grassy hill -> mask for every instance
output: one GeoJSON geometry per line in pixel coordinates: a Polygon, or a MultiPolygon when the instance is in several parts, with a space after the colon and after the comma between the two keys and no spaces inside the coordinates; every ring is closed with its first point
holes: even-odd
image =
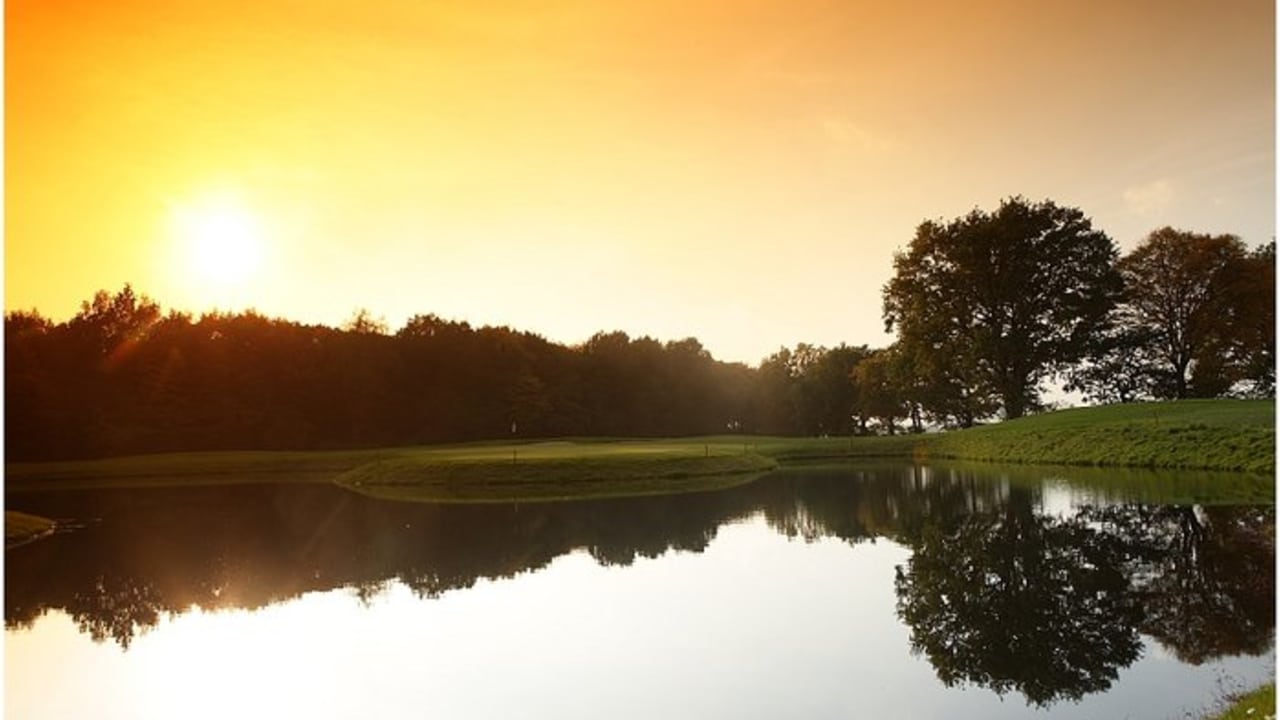
{"type": "Polygon", "coordinates": [[[961,431],[929,436],[922,448],[928,456],[1002,462],[1222,470],[1274,474],[1275,464],[1275,401],[1213,400],[1187,400],[1174,402],[1124,404],[1059,411],[961,431]]]}

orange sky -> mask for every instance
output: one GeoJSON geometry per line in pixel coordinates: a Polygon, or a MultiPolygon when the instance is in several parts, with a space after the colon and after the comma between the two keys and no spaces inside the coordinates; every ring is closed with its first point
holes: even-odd
{"type": "Polygon", "coordinates": [[[670,340],[695,335],[719,358],[754,363],[779,347],[799,342],[887,344],[880,319],[880,289],[891,273],[892,256],[925,218],[949,218],[1016,193],[1080,207],[1126,249],[1158,225],[1237,234],[1254,245],[1275,235],[1275,24],[1273,2],[1162,0],[1031,2],[1017,0],[887,1],[412,2],[123,0],[115,3],[9,0],[5,5],[5,304],[64,319],[95,291],[131,283],[169,309],[255,308],[270,315],[337,325],[364,306],[395,328],[416,312],[531,330],[570,344],[611,328],[670,340]],[[230,256],[224,272],[193,269],[190,230],[174,217],[205,217],[208,206],[227,206],[253,228],[254,264],[230,256]]]}

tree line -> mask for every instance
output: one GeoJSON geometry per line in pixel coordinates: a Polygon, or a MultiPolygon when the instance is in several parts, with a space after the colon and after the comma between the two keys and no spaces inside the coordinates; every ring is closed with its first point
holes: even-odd
{"type": "Polygon", "coordinates": [[[256,312],[190,314],[168,311],[127,285],[117,292],[98,291],[72,319],[55,323],[35,310],[5,312],[5,441],[10,460],[63,459],[184,450],[349,448],[478,440],[581,436],[673,436],[707,434],[841,435],[965,426],[996,416],[1015,417],[1041,409],[1044,383],[1055,378],[1095,402],[1274,393],[1274,242],[1251,251],[1237,237],[1158,229],[1126,256],[1078,210],[1012,197],[991,214],[978,210],[950,222],[924,221],[907,249],[894,256],[895,275],[884,289],[883,319],[898,338],[890,347],[801,345],[781,349],[755,367],[716,360],[695,338],[667,342],[603,331],[581,344],[565,345],[507,327],[480,327],[430,314],[415,315],[394,332],[363,310],[339,329],[266,317],[256,312]]]}
{"type": "Polygon", "coordinates": [[[99,291],[70,321],[55,323],[31,310],[5,314],[6,444],[10,460],[40,460],[219,449],[332,449],[485,440],[585,436],[653,437],[727,433],[811,434],[852,432],[850,371],[870,351],[864,347],[827,349],[804,345],[780,352],[757,369],[716,360],[695,338],[665,342],[604,331],[575,346],[564,345],[505,327],[479,327],[430,315],[417,315],[393,333],[362,311],[342,328],[301,324],[252,312],[191,314],[163,311],[157,303],[127,286],[114,293],[99,291]]]}

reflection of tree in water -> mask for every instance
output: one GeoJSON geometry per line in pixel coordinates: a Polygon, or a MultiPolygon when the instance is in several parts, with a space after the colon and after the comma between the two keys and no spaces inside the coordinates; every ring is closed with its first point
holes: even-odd
{"type": "MultiPolygon", "coordinates": [[[[113,640],[127,650],[135,636],[155,626],[168,609],[154,586],[135,582],[133,578],[117,575],[100,575],[82,590],[75,591],[63,610],[73,618],[81,632],[88,634],[95,641],[113,640]]],[[[24,615],[6,619],[6,625],[21,628],[31,627],[39,615],[24,615]]]]}
{"type": "Polygon", "coordinates": [[[1257,507],[1214,507],[1118,506],[1086,509],[1080,514],[1125,543],[1127,573],[1144,610],[1141,631],[1154,637],[1182,661],[1197,665],[1230,655],[1261,654],[1272,646],[1274,630],[1274,509],[1257,507]]]}
{"type": "Polygon", "coordinates": [[[63,609],[94,639],[111,638],[126,648],[138,631],[156,624],[163,615],[191,608],[256,608],[307,593],[348,586],[362,603],[371,603],[394,579],[425,598],[471,587],[481,578],[506,578],[543,568],[558,556],[584,548],[601,564],[630,565],[638,557],[657,557],[671,550],[702,552],[725,522],[751,514],[751,493],[712,493],[582,502],[452,506],[375,501],[333,487],[295,486],[287,487],[234,487],[126,492],[54,493],[22,496],[23,505],[60,518],[104,518],[103,522],[7,554],[5,619],[8,627],[29,625],[47,610],[63,609]]]}
{"type": "Polygon", "coordinates": [[[1067,519],[1036,515],[1027,499],[1015,490],[1001,512],[972,514],[951,530],[929,526],[914,545],[916,551],[906,568],[897,569],[898,614],[911,628],[913,649],[926,655],[945,684],[974,683],[1002,693],[1015,689],[1038,706],[1103,690],[1140,654],[1139,632],[1149,634],[1187,663],[1197,664],[1229,655],[1264,653],[1272,646],[1274,629],[1274,509],[1250,507],[1201,508],[1130,505],[1083,508],[1067,519]]]}
{"type": "Polygon", "coordinates": [[[757,485],[757,493],[767,524],[785,537],[813,541],[826,537],[836,537],[853,543],[885,537],[913,545],[926,526],[950,527],[970,513],[1000,507],[1006,500],[1006,490],[1000,485],[981,481],[971,474],[940,472],[921,467],[856,469],[830,467],[792,469],[778,473],[769,482],[757,485]]]}
{"type": "Polygon", "coordinates": [[[1129,595],[1127,579],[1121,571],[1122,548],[1115,538],[1093,530],[1078,520],[1062,520],[1035,515],[1024,493],[1014,493],[1002,513],[969,516],[952,533],[928,528],[906,570],[897,569],[898,614],[911,628],[912,650],[926,654],[944,684],[975,683],[1002,694],[1014,689],[1039,706],[1064,698],[1076,699],[1109,687],[1121,669],[1137,659],[1141,645],[1137,632],[1138,612],[1129,595]]]}
{"type": "Polygon", "coordinates": [[[88,593],[78,594],[74,599],[75,603],[66,610],[77,620],[80,630],[88,633],[96,642],[111,638],[127,649],[135,633],[157,624],[164,609],[162,598],[153,586],[131,582],[129,578],[114,576],[101,576],[88,593]]]}
{"type": "Polygon", "coordinates": [[[690,516],[675,502],[636,502],[629,500],[606,501],[593,506],[580,521],[590,540],[583,545],[597,562],[605,566],[629,566],[639,557],[654,559],[670,551],[703,552],[715,537],[720,526],[734,517],[747,513],[739,504],[746,498],[739,495],[738,503],[732,501],[714,510],[707,508],[697,516],[690,516]]]}
{"type": "Polygon", "coordinates": [[[963,472],[894,468],[791,469],[763,481],[721,492],[584,502],[448,506],[378,501],[326,486],[238,487],[122,492],[32,494],[9,498],[11,507],[57,518],[104,518],[102,523],[5,553],[5,625],[27,626],[47,610],[63,609],[95,640],[111,639],[124,647],[163,616],[193,607],[253,609],[311,592],[346,587],[364,604],[398,581],[423,598],[471,587],[480,579],[507,578],[544,567],[560,555],[583,549],[602,565],[626,565],[674,551],[702,552],[724,525],[757,514],[785,537],[811,540],[835,536],[851,544],[887,537],[916,551],[897,582],[900,615],[912,628],[913,641],[945,681],[983,684],[1000,692],[1017,690],[1039,704],[1103,689],[1137,654],[1137,632],[1149,633],[1190,663],[1228,654],[1265,652],[1274,629],[1274,512],[1268,508],[1210,508],[1196,515],[1188,509],[1158,506],[1090,507],[1067,519],[1038,516],[1037,493],[963,472]]]}

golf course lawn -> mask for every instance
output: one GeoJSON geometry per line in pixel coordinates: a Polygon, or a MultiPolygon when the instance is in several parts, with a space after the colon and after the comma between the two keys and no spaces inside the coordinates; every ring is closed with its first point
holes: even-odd
{"type": "Polygon", "coordinates": [[[1230,471],[1259,476],[1274,475],[1275,437],[1274,401],[1192,400],[1174,402],[1129,404],[1065,410],[957,431],[894,436],[806,438],[721,436],[674,439],[576,438],[518,443],[491,442],[346,451],[264,451],[179,453],[72,462],[6,464],[6,481],[8,489],[165,486],[274,482],[332,482],[365,494],[398,499],[469,501],[528,500],[644,494],[711,489],[748,481],[783,464],[800,461],[893,458],[922,461],[953,460],[1030,464],[1230,471]]]}

